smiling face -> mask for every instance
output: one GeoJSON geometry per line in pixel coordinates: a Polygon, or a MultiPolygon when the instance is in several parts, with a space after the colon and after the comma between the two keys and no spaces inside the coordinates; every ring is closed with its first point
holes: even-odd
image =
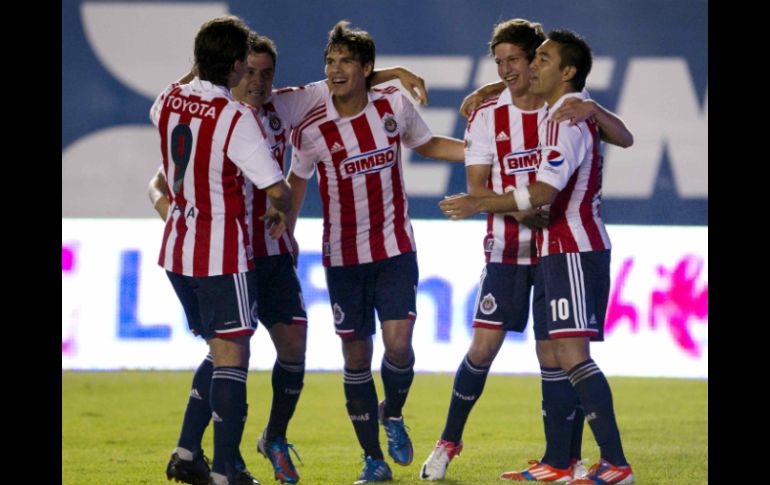
{"type": "Polygon", "coordinates": [[[365,96],[367,90],[366,83],[366,79],[372,71],[373,67],[371,63],[362,65],[358,58],[351,53],[345,45],[334,45],[328,52],[325,59],[325,72],[328,79],[331,83],[331,91],[334,97],[344,100],[359,96],[365,96]]]}
{"type": "Polygon", "coordinates": [[[560,69],[561,59],[558,44],[551,40],[546,40],[536,51],[535,57],[530,66],[531,70],[531,92],[538,95],[542,96],[551,104],[563,94],[569,86],[567,81],[569,77],[567,72],[571,67],[560,69]]]}
{"type": "Polygon", "coordinates": [[[235,98],[254,107],[259,107],[267,101],[272,91],[272,87],[275,70],[275,66],[272,57],[267,53],[258,53],[250,52],[247,59],[247,67],[246,71],[238,85],[232,89],[232,93],[235,98]]]}
{"type": "Polygon", "coordinates": [[[530,85],[530,76],[529,61],[524,51],[516,44],[501,42],[494,47],[493,55],[499,77],[510,91],[514,98],[520,97],[528,93],[530,85]]]}

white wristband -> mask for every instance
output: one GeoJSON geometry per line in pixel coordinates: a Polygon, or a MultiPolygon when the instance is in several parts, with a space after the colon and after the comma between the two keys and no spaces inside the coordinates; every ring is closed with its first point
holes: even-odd
{"type": "Polygon", "coordinates": [[[518,187],[513,189],[512,193],[517,205],[517,211],[523,211],[532,208],[528,187],[526,186],[524,187],[518,187]]]}

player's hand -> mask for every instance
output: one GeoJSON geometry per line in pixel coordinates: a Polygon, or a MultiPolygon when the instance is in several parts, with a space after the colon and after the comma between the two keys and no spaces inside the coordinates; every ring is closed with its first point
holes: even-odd
{"type": "Polygon", "coordinates": [[[463,99],[459,112],[462,117],[467,119],[473,111],[475,109],[480,105],[481,105],[484,99],[478,92],[479,91],[474,91],[463,99]]]}
{"type": "Polygon", "coordinates": [[[550,211],[542,208],[534,208],[524,211],[520,211],[512,213],[511,214],[518,222],[533,230],[540,229],[547,227],[549,222],[550,211]]]}
{"type": "Polygon", "coordinates": [[[461,193],[445,197],[439,204],[439,206],[446,217],[452,220],[457,220],[467,218],[480,212],[478,207],[479,203],[478,198],[464,193],[461,193]]]}
{"type": "Polygon", "coordinates": [[[576,98],[568,98],[559,109],[558,109],[551,115],[550,120],[556,123],[564,121],[569,121],[569,125],[572,126],[589,118],[594,117],[597,111],[597,107],[595,102],[591,100],[586,100],[582,101],[576,98]]]}
{"type": "Polygon", "coordinates": [[[289,235],[291,246],[292,252],[293,262],[295,269],[298,267],[298,261],[300,250],[299,246],[295,238],[293,233],[290,232],[289,235]]]}
{"type": "Polygon", "coordinates": [[[428,97],[424,79],[409,70],[404,68],[400,68],[399,73],[399,80],[403,86],[418,103],[423,106],[428,105],[428,97]]]}
{"type": "Polygon", "coordinates": [[[285,215],[273,207],[269,207],[265,213],[259,219],[265,222],[265,226],[271,239],[276,240],[280,238],[286,230],[285,215]]]}
{"type": "Polygon", "coordinates": [[[160,196],[154,204],[154,208],[161,218],[166,221],[168,216],[169,208],[170,203],[168,197],[164,196],[160,196]]]}

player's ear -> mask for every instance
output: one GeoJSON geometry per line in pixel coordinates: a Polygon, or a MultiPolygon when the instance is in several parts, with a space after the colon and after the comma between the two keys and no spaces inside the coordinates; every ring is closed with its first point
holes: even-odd
{"type": "Polygon", "coordinates": [[[371,75],[374,69],[373,63],[371,62],[366,62],[368,63],[364,64],[363,69],[365,77],[367,77],[371,75]]]}
{"type": "Polygon", "coordinates": [[[562,70],[562,81],[565,82],[569,82],[576,74],[577,70],[575,66],[568,66],[562,70]]]}

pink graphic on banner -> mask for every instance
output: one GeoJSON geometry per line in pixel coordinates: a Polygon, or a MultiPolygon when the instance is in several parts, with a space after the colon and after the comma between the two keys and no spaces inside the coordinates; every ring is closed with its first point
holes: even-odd
{"type": "Polygon", "coordinates": [[[74,268],[75,258],[74,253],[74,249],[70,247],[62,246],[62,272],[72,272],[74,268]]]}
{"type": "Polygon", "coordinates": [[[668,322],[669,331],[677,345],[693,357],[699,357],[701,353],[700,345],[693,339],[690,329],[694,318],[707,325],[707,321],[703,321],[708,315],[708,284],[701,290],[696,289],[696,282],[701,273],[703,265],[703,260],[696,256],[685,256],[671,271],[661,266],[657,266],[657,272],[663,280],[664,288],[652,291],[650,305],[650,324],[653,329],[657,327],[658,318],[662,318],[668,322]]]}
{"type": "MultiPolygon", "coordinates": [[[[661,279],[661,286],[651,291],[649,299],[649,328],[655,330],[661,320],[667,323],[669,334],[680,349],[690,356],[697,358],[701,356],[701,347],[691,333],[691,325],[698,323],[707,325],[708,309],[708,287],[707,282],[701,290],[695,285],[701,274],[704,262],[702,258],[690,255],[683,258],[670,270],[661,265],[656,268],[658,275],[661,279]]],[[[640,332],[638,307],[632,302],[623,300],[622,294],[634,262],[634,258],[628,258],[623,261],[620,269],[614,279],[610,295],[605,323],[605,333],[608,335],[622,323],[627,322],[632,333],[640,332]]]]}
{"type": "MultiPolygon", "coordinates": [[[[77,323],[77,310],[73,310],[70,314],[70,320],[67,326],[69,330],[69,337],[62,337],[62,355],[73,356],[76,352],[75,330],[77,323]]],[[[75,247],[67,246],[62,245],[62,276],[69,275],[74,272],[76,260],[75,255],[75,247]]],[[[65,323],[63,319],[63,335],[65,328],[65,323]]],[[[62,284],[64,288],[65,281],[63,280],[62,284]]],[[[71,303],[63,301],[62,304],[71,303]]],[[[73,284],[70,281],[69,285],[73,284]]]]}
{"type": "Polygon", "coordinates": [[[638,311],[636,307],[633,303],[621,301],[621,293],[625,285],[626,280],[633,264],[633,258],[627,258],[622,264],[621,268],[614,281],[614,284],[610,296],[607,313],[605,321],[605,331],[608,335],[622,320],[626,319],[630,323],[631,331],[636,334],[639,330],[638,317],[638,311]]]}

